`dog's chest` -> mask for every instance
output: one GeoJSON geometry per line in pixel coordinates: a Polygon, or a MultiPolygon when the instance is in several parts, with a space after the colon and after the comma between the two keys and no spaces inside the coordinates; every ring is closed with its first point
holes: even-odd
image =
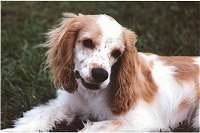
{"type": "Polygon", "coordinates": [[[106,100],[100,97],[98,97],[93,101],[95,102],[91,101],[93,100],[89,101],[89,108],[91,112],[92,117],[96,118],[97,120],[101,120],[110,119],[112,116],[111,110],[110,110],[109,106],[108,106],[106,101],[104,101],[106,100]]]}
{"type": "Polygon", "coordinates": [[[91,118],[95,120],[104,120],[109,119],[113,117],[113,115],[108,104],[107,97],[106,99],[106,95],[103,91],[102,93],[90,94],[92,93],[84,93],[82,96],[82,101],[83,99],[85,106],[84,104],[84,108],[83,110],[84,114],[87,114],[85,115],[83,116],[85,117],[89,117],[87,118],[83,118],[86,119],[91,118]]]}

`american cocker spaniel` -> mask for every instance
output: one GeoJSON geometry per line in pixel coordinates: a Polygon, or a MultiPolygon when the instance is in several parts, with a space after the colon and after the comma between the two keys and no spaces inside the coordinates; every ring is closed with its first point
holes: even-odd
{"type": "Polygon", "coordinates": [[[49,131],[53,129],[56,123],[64,121],[69,125],[77,116],[82,120],[95,119],[97,122],[87,122],[81,132],[94,131],[158,131],[162,130],[167,131],[175,127],[184,120],[191,122],[193,127],[199,128],[199,120],[200,76],[199,68],[200,64],[200,57],[175,56],[169,57],[137,52],[135,45],[137,36],[134,32],[122,26],[114,19],[107,15],[77,15],[67,13],[60,24],[48,33],[48,40],[45,45],[48,47],[47,56],[47,63],[53,77],[54,83],[57,89],[57,98],[44,105],[40,105],[25,113],[22,118],[18,119],[15,123],[14,128],[6,130],[11,131],[49,131]]]}

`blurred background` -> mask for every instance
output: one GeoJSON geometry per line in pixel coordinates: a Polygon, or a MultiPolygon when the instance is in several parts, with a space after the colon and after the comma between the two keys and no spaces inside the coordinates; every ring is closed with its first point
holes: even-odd
{"type": "Polygon", "coordinates": [[[120,2],[1,2],[1,128],[11,127],[14,120],[21,116],[23,112],[30,109],[34,106],[46,102],[51,98],[55,97],[55,90],[53,87],[48,71],[44,70],[45,54],[46,49],[37,46],[45,42],[45,33],[51,28],[59,22],[63,12],[68,12],[88,14],[107,14],[113,17],[121,24],[136,32],[138,36],[138,40],[137,47],[139,51],[150,52],[162,55],[191,55],[195,56],[200,55],[200,2],[120,2]]]}

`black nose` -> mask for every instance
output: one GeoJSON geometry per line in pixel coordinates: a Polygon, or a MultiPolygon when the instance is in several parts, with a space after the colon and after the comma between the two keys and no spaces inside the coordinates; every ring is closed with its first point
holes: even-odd
{"type": "Polygon", "coordinates": [[[102,68],[93,68],[92,71],[92,76],[95,81],[99,83],[100,82],[101,82],[105,81],[108,77],[108,72],[102,68]]]}

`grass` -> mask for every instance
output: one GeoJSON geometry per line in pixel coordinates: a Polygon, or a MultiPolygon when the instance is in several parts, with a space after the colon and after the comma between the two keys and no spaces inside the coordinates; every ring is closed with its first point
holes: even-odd
{"type": "Polygon", "coordinates": [[[138,35],[138,42],[137,46],[140,51],[151,52],[163,55],[200,55],[200,40],[199,36],[200,30],[200,2],[119,2],[1,2],[1,15],[2,19],[1,26],[1,72],[2,76],[1,87],[1,128],[11,127],[12,121],[21,116],[23,112],[38,104],[46,102],[48,99],[53,98],[55,94],[55,90],[52,84],[48,71],[44,71],[45,49],[37,46],[45,41],[44,33],[59,21],[63,12],[69,12],[91,14],[97,14],[104,13],[112,16],[121,24],[135,31],[138,35]]]}

